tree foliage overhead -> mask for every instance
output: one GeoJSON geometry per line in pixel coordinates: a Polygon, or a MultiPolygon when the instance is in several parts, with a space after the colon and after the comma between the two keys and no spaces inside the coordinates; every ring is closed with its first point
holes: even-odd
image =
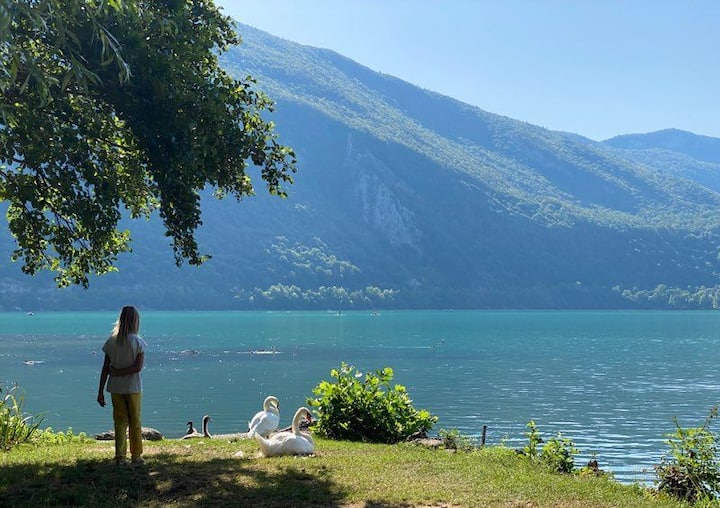
{"type": "Polygon", "coordinates": [[[55,270],[57,285],[88,284],[88,274],[112,271],[118,254],[130,250],[130,232],[117,229],[124,208],[133,217],[149,216],[157,208],[173,245],[176,263],[200,264],[208,257],[201,254],[194,234],[201,221],[199,191],[210,186],[219,198],[230,194],[238,198],[255,193],[247,168],[255,164],[270,193],[285,197],[284,183],[291,183],[296,161],[292,150],[278,142],[272,123],[262,118],[263,111],[272,111],[273,102],[256,88],[254,78],[234,79],[218,66],[218,54],[240,42],[229,18],[221,14],[212,1],[196,0],[0,0],[0,200],[9,202],[8,223],[17,243],[13,258],[23,260],[23,271],[32,275],[43,269],[55,270]]]}

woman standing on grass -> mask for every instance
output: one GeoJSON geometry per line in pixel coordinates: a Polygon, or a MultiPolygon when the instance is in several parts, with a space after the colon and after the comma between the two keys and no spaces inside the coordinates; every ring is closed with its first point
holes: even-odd
{"type": "Polygon", "coordinates": [[[107,381],[107,390],[112,397],[115,443],[115,460],[118,465],[127,463],[127,434],[129,434],[131,460],[133,464],[143,464],[141,412],[142,384],[140,375],[144,362],[144,354],[147,344],[138,334],[140,325],[140,314],[134,306],[124,306],[110,336],[104,344],[102,349],[105,354],[104,361],[101,371],[97,401],[102,408],[106,405],[104,391],[107,381]]]}

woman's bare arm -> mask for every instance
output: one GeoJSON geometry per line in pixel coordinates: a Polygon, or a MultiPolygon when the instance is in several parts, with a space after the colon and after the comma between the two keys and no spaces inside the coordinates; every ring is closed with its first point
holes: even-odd
{"type": "Polygon", "coordinates": [[[110,364],[110,360],[109,355],[105,354],[103,365],[101,369],[97,400],[100,406],[104,407],[106,404],[104,394],[104,389],[111,369],[110,364]]]}
{"type": "Polygon", "coordinates": [[[142,352],[136,356],[135,363],[131,366],[126,368],[116,369],[111,366],[109,371],[111,376],[124,376],[133,374],[137,373],[141,371],[144,365],[144,353],[142,352]]]}

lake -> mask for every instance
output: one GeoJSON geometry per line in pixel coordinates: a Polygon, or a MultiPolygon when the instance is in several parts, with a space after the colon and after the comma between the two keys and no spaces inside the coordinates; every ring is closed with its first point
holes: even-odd
{"type": "MultiPolygon", "coordinates": [[[[683,427],[698,427],[718,400],[720,384],[718,369],[720,312],[415,311],[365,312],[143,312],[140,332],[149,344],[143,378],[143,425],[159,429],[167,438],[182,436],[190,419],[198,426],[204,413],[212,415],[211,433],[245,432],[249,420],[269,393],[280,397],[282,426],[289,425],[295,409],[312,396],[312,389],[343,361],[365,372],[389,366],[395,370],[394,382],[405,385],[417,409],[427,409],[440,418],[433,433],[446,428],[477,438],[487,424],[487,443],[521,447],[526,443],[527,422],[534,420],[544,439],[560,434],[573,440],[580,451],[575,463],[582,466],[593,456],[621,482],[651,482],[655,477],[652,468],[668,450],[665,437],[673,430],[675,416],[683,427]]],[[[111,408],[100,408],[95,401],[102,358],[101,347],[117,316],[117,312],[71,312],[63,313],[0,313],[0,382],[4,389],[16,383],[25,390],[25,412],[44,415],[43,427],[93,434],[112,428],[111,408]]]]}

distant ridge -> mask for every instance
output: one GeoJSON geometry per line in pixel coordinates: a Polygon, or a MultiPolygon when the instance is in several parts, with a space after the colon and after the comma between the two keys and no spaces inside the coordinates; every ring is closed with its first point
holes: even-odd
{"type": "Polygon", "coordinates": [[[701,161],[720,163],[720,139],[676,129],[666,129],[643,134],[627,134],[614,137],[604,141],[606,145],[624,149],[662,149],[682,153],[701,161]]]}

